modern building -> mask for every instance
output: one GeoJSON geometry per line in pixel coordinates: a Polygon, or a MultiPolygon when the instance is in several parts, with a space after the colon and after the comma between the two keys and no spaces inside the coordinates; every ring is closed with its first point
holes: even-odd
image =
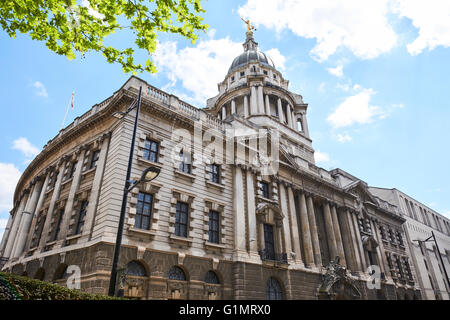
{"type": "Polygon", "coordinates": [[[136,100],[140,87],[143,91],[131,177],[139,177],[148,166],[160,167],[160,175],[149,183],[141,184],[129,193],[119,266],[125,274],[124,296],[146,299],[421,299],[414,278],[414,265],[410,263],[402,225],[405,221],[397,207],[371,193],[366,183],[341,170],[328,171],[315,165],[314,151],[308,129],[307,106],[301,95],[289,91],[289,84],[267,55],[259,50],[250,30],[243,45],[245,51],[234,59],[224,80],[218,86],[219,94],[208,100],[206,109],[199,109],[132,76],[119,90],[78,118],[51,140],[25,170],[16,187],[13,207],[0,249],[0,254],[6,261],[3,270],[66,285],[69,265],[81,268],[81,288],[89,292],[107,293],[136,109],[120,120],[115,116],[124,111],[136,100]],[[371,286],[374,277],[381,279],[380,287],[371,286]],[[380,267],[375,277],[369,267],[374,265],[380,267]],[[385,242],[382,230],[387,230],[391,240],[385,242]]]}
{"type": "Polygon", "coordinates": [[[416,272],[418,282],[424,299],[431,300],[449,300],[450,294],[450,289],[448,281],[448,276],[450,272],[450,220],[397,189],[391,189],[370,187],[369,190],[374,194],[394,205],[398,207],[402,216],[407,220],[403,227],[407,236],[410,253],[416,272]],[[437,242],[437,246],[431,237],[433,232],[437,242]],[[439,256],[438,248],[440,252],[439,256]]]}

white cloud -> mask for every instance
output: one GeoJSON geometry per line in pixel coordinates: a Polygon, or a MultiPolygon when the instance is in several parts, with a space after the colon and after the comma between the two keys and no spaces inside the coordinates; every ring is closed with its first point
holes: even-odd
{"type": "Polygon", "coordinates": [[[431,50],[435,49],[438,46],[450,47],[450,1],[446,0],[430,0],[426,1],[420,0],[395,0],[393,4],[393,12],[397,13],[400,17],[405,17],[411,19],[413,26],[417,28],[419,33],[418,37],[411,43],[407,45],[408,52],[412,55],[417,55],[427,48],[431,50]]]}
{"type": "Polygon", "coordinates": [[[348,134],[343,134],[345,135],[339,134],[337,136],[337,140],[342,143],[348,142],[352,140],[352,137],[348,134]]]}
{"type": "Polygon", "coordinates": [[[319,151],[321,150],[316,150],[314,154],[315,161],[318,163],[325,163],[330,162],[330,156],[326,153],[319,151]]]}
{"type": "Polygon", "coordinates": [[[383,113],[380,107],[371,105],[370,101],[375,92],[371,89],[362,89],[361,92],[349,97],[339,105],[333,113],[328,116],[327,120],[335,128],[351,126],[355,123],[362,124],[370,123],[378,115],[382,115],[383,113]]]}
{"type": "Polygon", "coordinates": [[[26,158],[35,157],[40,151],[40,150],[29,142],[26,138],[22,137],[13,141],[13,149],[21,151],[24,155],[26,158]]]}
{"type": "Polygon", "coordinates": [[[285,70],[285,66],[286,58],[282,55],[278,49],[274,48],[265,52],[272,60],[274,63],[276,68],[278,69],[285,70]]]}
{"type": "Polygon", "coordinates": [[[0,219],[0,242],[3,237],[3,234],[7,224],[8,220],[6,219],[0,219]]]}
{"type": "Polygon", "coordinates": [[[187,47],[177,51],[177,42],[171,42],[159,43],[154,57],[158,70],[166,73],[171,82],[168,86],[174,86],[179,79],[184,88],[193,93],[192,101],[198,103],[205,103],[206,99],[214,96],[218,93],[217,88],[217,84],[223,80],[234,58],[242,52],[242,44],[231,41],[227,36],[227,38],[216,40],[211,39],[199,41],[197,47],[187,47]]]}
{"type": "Polygon", "coordinates": [[[328,68],[327,70],[330,74],[335,76],[338,77],[342,77],[343,75],[343,67],[344,66],[340,65],[334,68],[328,68]]]}
{"type": "MultiPolygon", "coordinates": [[[[164,88],[174,87],[180,80],[183,87],[194,95],[186,98],[191,102],[201,104],[205,103],[207,98],[210,98],[218,94],[217,83],[223,81],[234,58],[243,52],[242,43],[233,42],[228,37],[220,39],[212,39],[215,33],[214,30],[208,34],[208,40],[201,40],[196,47],[188,47],[178,50],[176,42],[169,42],[159,43],[154,56],[154,60],[159,71],[166,72],[167,76],[171,82],[164,88]]],[[[282,55],[278,49],[271,49],[266,52],[273,60],[277,67],[284,70],[286,58],[282,55]]]]}
{"type": "Polygon", "coordinates": [[[93,9],[89,1],[90,0],[82,0],[81,2],[81,6],[89,8],[88,9],[88,13],[92,16],[98,19],[103,19],[104,17],[105,16],[97,11],[98,10],[93,9]]]}
{"type": "Polygon", "coordinates": [[[36,95],[39,96],[46,98],[48,98],[48,94],[46,89],[44,85],[44,84],[39,81],[36,81],[33,83],[33,87],[37,89],[36,91],[36,95]]]}
{"type": "Polygon", "coordinates": [[[21,175],[21,173],[18,168],[15,167],[14,164],[6,163],[0,163],[0,211],[7,210],[11,210],[13,205],[13,196],[15,187],[21,175]]]}
{"type": "Polygon", "coordinates": [[[262,25],[270,29],[275,29],[278,33],[286,28],[298,36],[310,39],[315,39],[317,43],[310,53],[312,57],[319,61],[325,61],[340,48],[348,48],[357,58],[368,59],[374,58],[382,54],[388,52],[397,44],[397,36],[387,19],[390,0],[337,0],[333,1],[325,0],[294,0],[290,1],[278,0],[248,0],[244,6],[239,8],[239,14],[244,17],[250,17],[251,21],[258,25],[262,25]]]}

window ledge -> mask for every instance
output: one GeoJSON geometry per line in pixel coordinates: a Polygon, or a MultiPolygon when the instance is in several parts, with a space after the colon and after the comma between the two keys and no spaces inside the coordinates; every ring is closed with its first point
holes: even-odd
{"type": "Polygon", "coordinates": [[[161,169],[163,166],[163,164],[159,162],[154,162],[146,159],[142,157],[138,157],[138,162],[140,162],[148,165],[157,167],[161,169]]]}
{"type": "Polygon", "coordinates": [[[183,177],[191,179],[192,183],[194,181],[195,177],[195,175],[189,174],[181,171],[177,169],[175,169],[175,174],[178,175],[179,175],[183,177]]]}
{"type": "Polygon", "coordinates": [[[171,238],[172,242],[176,242],[183,243],[187,245],[191,245],[193,241],[193,238],[191,237],[187,237],[187,238],[174,235],[173,233],[171,236],[170,234],[170,240],[171,238]]]}
{"type": "Polygon", "coordinates": [[[81,233],[79,234],[66,237],[66,241],[68,241],[76,239],[81,237],[82,235],[81,233]]]}
{"type": "Polygon", "coordinates": [[[48,242],[47,241],[46,246],[50,246],[56,244],[57,240],[53,240],[55,241],[48,242]]]}
{"type": "Polygon", "coordinates": [[[208,241],[205,241],[204,245],[207,247],[210,247],[216,249],[224,249],[227,247],[225,246],[227,245],[223,244],[212,243],[208,241]]]}
{"type": "Polygon", "coordinates": [[[255,197],[259,200],[267,202],[274,204],[278,204],[278,202],[274,200],[267,198],[266,198],[263,196],[258,195],[255,197]]]}
{"type": "Polygon", "coordinates": [[[73,177],[72,177],[70,178],[69,178],[65,180],[60,184],[63,185],[64,185],[72,181],[73,179],[73,177]]]}
{"type": "Polygon", "coordinates": [[[94,167],[83,172],[82,171],[82,176],[84,176],[90,173],[95,171],[96,170],[96,166],[94,167]]]}
{"type": "Polygon", "coordinates": [[[142,234],[151,236],[155,236],[156,235],[156,231],[150,230],[140,229],[132,227],[131,226],[128,230],[129,232],[138,234],[142,234]]]}
{"type": "Polygon", "coordinates": [[[209,180],[206,180],[206,184],[208,185],[222,189],[226,188],[225,187],[225,185],[218,183],[213,182],[209,180]]]}

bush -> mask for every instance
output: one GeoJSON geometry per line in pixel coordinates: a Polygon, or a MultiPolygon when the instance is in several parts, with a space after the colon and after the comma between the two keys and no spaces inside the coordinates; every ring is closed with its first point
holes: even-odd
{"type": "Polygon", "coordinates": [[[55,284],[37,280],[26,278],[28,277],[19,276],[9,273],[0,272],[0,300],[121,300],[120,298],[86,293],[78,290],[68,288],[55,284]]]}

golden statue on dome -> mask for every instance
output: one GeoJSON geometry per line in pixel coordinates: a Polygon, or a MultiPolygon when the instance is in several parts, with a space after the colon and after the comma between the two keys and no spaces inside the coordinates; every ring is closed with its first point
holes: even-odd
{"type": "Polygon", "coordinates": [[[249,18],[248,20],[246,20],[241,17],[241,19],[245,24],[246,22],[247,26],[248,32],[252,32],[252,30],[256,31],[257,30],[255,26],[251,25],[249,18]]]}

